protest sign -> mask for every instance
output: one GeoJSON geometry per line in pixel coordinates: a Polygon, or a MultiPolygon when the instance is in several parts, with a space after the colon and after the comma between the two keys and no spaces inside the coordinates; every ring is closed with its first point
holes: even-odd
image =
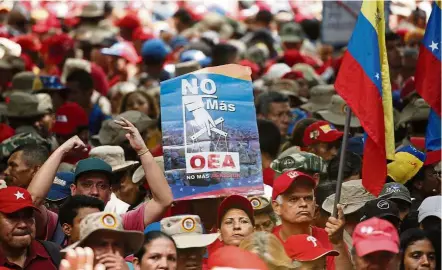
{"type": "Polygon", "coordinates": [[[171,79],[161,83],[161,115],[163,138],[163,147],[166,177],[172,190],[175,200],[186,200],[190,199],[225,196],[232,194],[254,195],[263,193],[263,188],[260,151],[250,69],[239,65],[226,65],[203,69],[171,79]]]}

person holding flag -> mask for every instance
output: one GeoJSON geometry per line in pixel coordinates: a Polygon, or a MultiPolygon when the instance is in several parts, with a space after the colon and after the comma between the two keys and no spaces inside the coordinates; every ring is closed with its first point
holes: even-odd
{"type": "MultiPolygon", "coordinates": [[[[363,178],[363,185],[368,191],[376,196],[380,193],[385,182],[387,171],[387,159],[394,160],[394,148],[392,96],[385,42],[385,30],[384,1],[372,1],[364,0],[354,30],[340,68],[335,84],[336,90],[343,98],[359,120],[366,133],[362,172],[363,178]]],[[[347,123],[352,113],[347,110],[347,123]]],[[[342,142],[345,148],[346,136],[342,142]]]]}

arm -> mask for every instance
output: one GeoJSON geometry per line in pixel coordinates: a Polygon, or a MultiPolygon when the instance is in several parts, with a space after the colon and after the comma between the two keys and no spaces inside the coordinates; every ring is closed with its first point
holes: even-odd
{"type": "Polygon", "coordinates": [[[33,202],[35,206],[40,206],[44,201],[49,191],[54,179],[59,166],[65,154],[74,149],[84,151],[86,147],[82,141],[80,140],[78,136],[74,136],[67,141],[54,151],[42,166],[37,172],[30,183],[27,190],[31,194],[33,202]]]}
{"type": "Polygon", "coordinates": [[[128,131],[126,135],[133,149],[139,154],[142,166],[146,176],[145,176],[153,197],[149,202],[145,202],[144,215],[144,227],[159,219],[161,216],[173,202],[173,196],[170,188],[160,167],[156,163],[153,157],[147,148],[139,132],[134,125],[122,117],[121,120],[113,120],[124,129],[128,131]]]}
{"type": "Polygon", "coordinates": [[[334,260],[335,264],[335,269],[344,270],[353,270],[353,265],[349,255],[347,247],[343,239],[343,236],[345,221],[343,210],[341,205],[338,205],[338,218],[332,217],[329,218],[325,229],[329,236],[329,239],[332,244],[334,249],[338,251],[341,254],[335,258],[334,260]]]}

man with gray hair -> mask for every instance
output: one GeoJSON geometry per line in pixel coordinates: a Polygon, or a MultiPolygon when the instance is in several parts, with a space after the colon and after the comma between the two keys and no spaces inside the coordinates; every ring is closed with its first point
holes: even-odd
{"type": "Polygon", "coordinates": [[[340,254],[338,257],[327,257],[327,270],[336,269],[352,269],[352,266],[343,237],[344,228],[345,222],[342,207],[338,207],[338,218],[330,217],[327,222],[325,230],[314,226],[312,226],[315,214],[316,207],[316,203],[314,195],[314,190],[317,186],[318,182],[308,175],[304,173],[296,171],[286,171],[274,181],[272,197],[272,205],[275,212],[281,219],[281,225],[276,227],[273,232],[278,239],[284,244],[291,235],[306,234],[313,236],[320,242],[323,247],[337,250],[340,254]]]}

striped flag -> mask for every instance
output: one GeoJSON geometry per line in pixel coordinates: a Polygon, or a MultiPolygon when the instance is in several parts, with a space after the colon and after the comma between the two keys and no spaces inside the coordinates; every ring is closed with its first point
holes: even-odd
{"type": "Polygon", "coordinates": [[[347,51],[344,56],[335,85],[336,90],[345,100],[359,120],[367,135],[364,150],[362,175],[363,175],[362,183],[367,190],[377,196],[383,188],[387,173],[387,159],[393,160],[395,151],[393,117],[391,88],[385,41],[385,28],[384,1],[372,1],[364,0],[351,38],[349,42],[347,51]]]}
{"type": "Polygon", "coordinates": [[[441,40],[441,1],[434,1],[432,7],[432,12],[429,19],[420,49],[416,70],[415,77],[416,90],[420,95],[431,107],[426,134],[426,143],[427,157],[426,164],[430,164],[435,162],[440,161],[441,139],[441,51],[442,47],[441,40]]]}

